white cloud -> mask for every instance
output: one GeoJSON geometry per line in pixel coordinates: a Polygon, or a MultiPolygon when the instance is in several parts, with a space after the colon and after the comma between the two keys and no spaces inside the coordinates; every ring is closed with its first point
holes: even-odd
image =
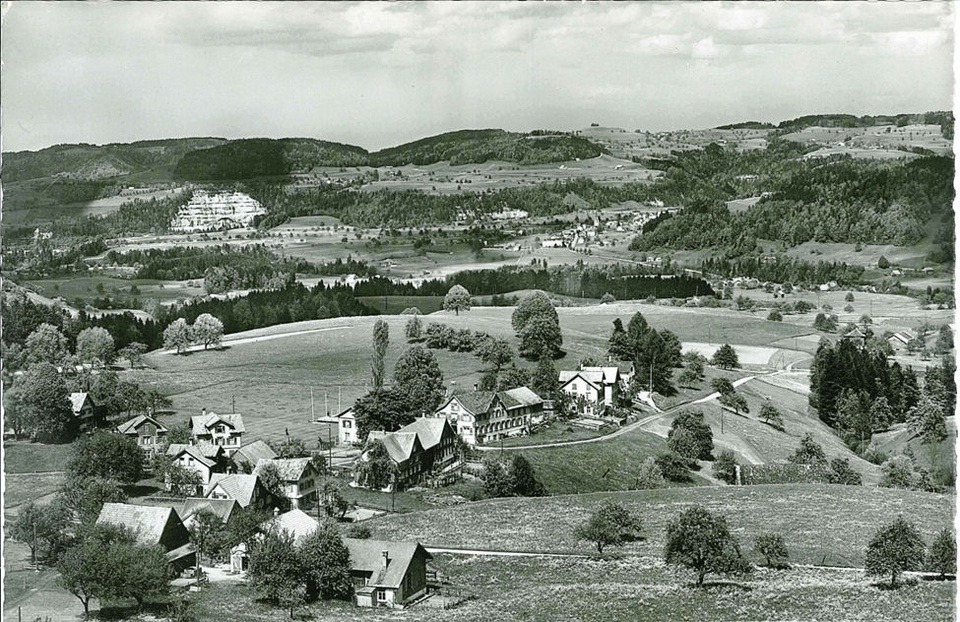
{"type": "Polygon", "coordinates": [[[693,58],[704,59],[709,59],[716,58],[719,54],[719,49],[715,43],[713,37],[708,37],[699,40],[691,47],[691,55],[693,58]]]}

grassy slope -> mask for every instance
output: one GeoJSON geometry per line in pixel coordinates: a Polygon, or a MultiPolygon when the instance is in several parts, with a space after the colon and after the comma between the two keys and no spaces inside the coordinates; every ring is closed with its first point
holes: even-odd
{"type": "Polygon", "coordinates": [[[783,534],[793,562],[862,566],[864,548],[876,528],[902,514],[917,524],[928,542],[939,529],[952,525],[955,496],[880,488],[827,485],[773,485],[745,487],[694,487],[539,498],[496,499],[418,513],[381,517],[368,523],[376,537],[417,539],[428,545],[490,549],[589,553],[590,544],[574,540],[573,531],[603,500],[616,500],[644,519],[646,540],[625,545],[623,552],[658,557],[662,551],[666,523],[693,503],[725,515],[734,534],[749,548],[758,533],[771,532],[783,534]]]}
{"type": "Polygon", "coordinates": [[[63,471],[72,456],[72,447],[68,445],[62,445],[22,442],[18,441],[4,443],[3,454],[4,472],[9,473],[25,473],[59,471],[63,471]]]}

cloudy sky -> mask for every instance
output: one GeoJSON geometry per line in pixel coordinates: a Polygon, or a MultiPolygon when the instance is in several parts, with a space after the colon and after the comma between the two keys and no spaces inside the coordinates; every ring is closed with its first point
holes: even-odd
{"type": "Polygon", "coordinates": [[[953,2],[789,3],[318,3],[3,3],[2,37],[2,150],[36,149],[62,142],[98,143],[179,136],[309,136],[351,143],[374,149],[449,130],[480,127],[578,129],[592,122],[631,129],[698,128],[745,120],[776,121],[821,111],[872,114],[948,109],[952,106],[953,2]]]}

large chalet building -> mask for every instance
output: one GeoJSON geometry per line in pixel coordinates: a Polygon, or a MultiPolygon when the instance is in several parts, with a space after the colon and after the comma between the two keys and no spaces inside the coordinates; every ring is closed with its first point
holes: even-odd
{"type": "Polygon", "coordinates": [[[245,430],[241,414],[219,415],[213,412],[204,411],[200,415],[191,417],[191,430],[194,440],[199,443],[204,441],[217,446],[222,446],[227,456],[232,456],[242,445],[242,436],[245,430]]]}
{"type": "Polygon", "coordinates": [[[455,393],[440,406],[433,416],[446,419],[462,439],[471,446],[493,442],[501,439],[529,433],[531,426],[543,420],[544,400],[527,387],[519,387],[506,391],[495,392],[487,391],[479,391],[455,393]]]}
{"type": "Polygon", "coordinates": [[[606,367],[583,367],[577,371],[559,371],[559,380],[561,391],[570,396],[581,415],[589,417],[597,417],[602,416],[606,409],[615,406],[619,400],[621,389],[621,376],[619,367],[614,366],[606,367]]]}
{"type": "MultiPolygon", "coordinates": [[[[444,479],[457,475],[462,465],[462,460],[456,448],[456,433],[445,418],[438,417],[421,418],[394,432],[370,431],[367,442],[368,449],[371,442],[381,441],[396,466],[396,482],[388,488],[404,489],[424,482],[432,478],[444,479]]],[[[369,459],[366,450],[358,459],[362,461],[369,459]]]]}
{"type": "Polygon", "coordinates": [[[154,454],[162,448],[165,436],[168,433],[168,429],[152,417],[145,415],[139,415],[122,423],[116,428],[117,432],[136,440],[138,447],[148,454],[154,454]]]}

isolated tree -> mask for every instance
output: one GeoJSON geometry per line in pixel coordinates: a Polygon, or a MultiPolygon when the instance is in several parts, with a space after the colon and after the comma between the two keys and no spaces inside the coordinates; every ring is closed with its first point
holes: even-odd
{"type": "Polygon", "coordinates": [[[750,564],[741,554],[738,541],[731,534],[724,517],[712,514],[700,506],[694,506],[680,514],[676,520],[668,522],[666,535],[665,558],[666,564],[683,566],[694,571],[697,577],[697,587],[702,586],[704,578],[708,573],[736,575],[744,574],[750,571],[750,564]]]}
{"type": "Polygon", "coordinates": [[[558,315],[555,308],[546,293],[540,290],[535,290],[526,296],[521,300],[512,314],[511,319],[511,324],[517,336],[523,328],[532,317],[542,316],[554,319],[558,325],[559,323],[558,315]]]}
{"type": "Polygon", "coordinates": [[[733,410],[738,415],[742,412],[749,413],[749,407],[745,397],[742,395],[734,391],[734,392],[723,394],[718,398],[719,403],[723,406],[733,410]]]}
{"type": "Polygon", "coordinates": [[[422,321],[418,315],[412,315],[407,321],[405,327],[405,333],[406,339],[410,342],[419,342],[422,338],[423,325],[422,321]]]}
{"type": "Polygon", "coordinates": [[[690,460],[712,460],[713,442],[712,430],[706,423],[702,412],[695,410],[684,410],[674,418],[668,436],[668,447],[681,456],[690,460]]]}
{"type": "Polygon", "coordinates": [[[394,482],[396,475],[396,463],[394,463],[382,441],[376,440],[369,444],[355,466],[355,478],[359,485],[375,490],[382,490],[394,482]]]}
{"type": "Polygon", "coordinates": [[[639,466],[634,489],[641,490],[662,488],[665,484],[665,479],[654,457],[650,456],[645,459],[639,466]]]}
{"type": "Polygon", "coordinates": [[[306,575],[300,554],[295,545],[293,536],[285,531],[270,530],[260,542],[252,546],[249,555],[248,583],[261,599],[283,607],[289,611],[292,619],[294,607],[306,602],[306,575]]]}
{"type": "Polygon", "coordinates": [[[132,342],[122,348],[117,353],[117,357],[121,360],[127,360],[131,368],[134,368],[142,365],[144,355],[148,350],[148,345],[138,342],[132,342]]]}
{"type": "Polygon", "coordinates": [[[499,337],[494,337],[484,341],[476,351],[476,355],[485,363],[493,367],[494,373],[499,374],[503,367],[513,362],[515,357],[514,352],[507,340],[499,337]]]}
{"type": "Polygon", "coordinates": [[[634,516],[621,505],[613,501],[607,501],[596,510],[587,521],[577,526],[574,531],[574,537],[579,540],[592,542],[596,547],[599,554],[603,555],[603,549],[607,546],[619,546],[636,538],[642,530],[643,524],[640,518],[634,516]]]}
{"type": "Polygon", "coordinates": [[[784,430],[784,422],[780,412],[774,405],[765,402],[761,407],[759,414],[759,418],[764,422],[780,430],[784,430]]]}
{"type": "Polygon", "coordinates": [[[164,347],[170,349],[176,348],[177,354],[181,354],[184,349],[188,348],[193,341],[193,333],[192,329],[184,318],[179,318],[166,327],[163,333],[164,347]]]}
{"type": "Polygon", "coordinates": [[[711,382],[711,387],[713,390],[721,395],[729,394],[734,392],[735,388],[730,380],[724,377],[713,378],[711,382]]]}
{"type": "Polygon", "coordinates": [[[926,566],[927,570],[931,572],[939,573],[941,580],[948,574],[956,574],[956,563],[957,555],[956,536],[949,528],[945,528],[937,533],[929,549],[926,566]]]}
{"type": "Polygon", "coordinates": [[[782,314],[778,309],[774,309],[769,312],[766,319],[769,321],[782,322],[783,318],[782,314]]]}
{"type": "Polygon", "coordinates": [[[878,268],[884,270],[889,268],[890,266],[889,260],[885,256],[881,255],[879,259],[877,264],[878,268]]]}
{"type": "Polygon", "coordinates": [[[207,509],[202,509],[193,515],[189,530],[190,541],[196,547],[196,572],[199,577],[202,556],[205,553],[209,554],[218,549],[218,539],[222,537],[225,528],[220,516],[207,509]]]}
{"type": "Polygon", "coordinates": [[[855,297],[853,293],[854,292],[847,292],[847,293],[844,298],[845,302],[851,303],[855,301],[855,297]]]}
{"type": "Polygon", "coordinates": [[[789,553],[781,534],[765,533],[757,536],[755,542],[754,551],[763,557],[766,566],[772,568],[788,568],[789,553]]]}
{"type": "Polygon", "coordinates": [[[17,389],[20,402],[26,412],[27,428],[42,438],[58,441],[69,440],[74,434],[76,426],[68,396],[68,389],[63,377],[51,363],[40,362],[32,365],[18,382],[17,389]]]}
{"type": "Polygon", "coordinates": [[[511,463],[509,473],[509,478],[513,494],[517,496],[532,497],[546,496],[547,492],[543,484],[536,476],[535,470],[528,460],[521,455],[515,455],[511,463]]]}
{"type": "Polygon", "coordinates": [[[712,466],[714,476],[728,484],[732,485],[736,483],[736,472],[737,462],[732,451],[723,449],[717,457],[712,466]]]}
{"type": "Polygon", "coordinates": [[[123,434],[98,429],[93,434],[80,438],[74,446],[74,454],[67,466],[67,470],[73,477],[86,478],[95,477],[115,480],[123,484],[134,484],[143,477],[144,469],[143,452],[134,440],[123,434]]]}
{"type": "Polygon", "coordinates": [[[858,486],[862,484],[862,475],[849,466],[849,459],[837,457],[830,461],[831,472],[829,475],[829,482],[834,484],[851,485],[858,486]]]}
{"type": "Polygon", "coordinates": [[[371,373],[372,383],[374,390],[380,389],[383,385],[385,374],[385,357],[389,342],[389,327],[385,320],[379,319],[375,323],[373,329],[371,364],[371,373]]]}
{"type": "Polygon", "coordinates": [[[470,310],[471,306],[471,296],[467,289],[460,285],[453,285],[444,297],[443,308],[446,311],[454,310],[457,316],[461,310],[470,310]]]}
{"type": "Polygon", "coordinates": [[[925,560],[925,544],[919,529],[900,515],[895,521],[878,529],[868,544],[866,552],[866,570],[868,576],[891,576],[890,587],[896,587],[898,577],[902,572],[920,570],[925,560]]]}
{"type": "Polygon", "coordinates": [[[406,396],[408,406],[412,412],[422,415],[433,414],[445,394],[445,390],[443,376],[434,354],[420,346],[411,346],[401,355],[396,364],[394,374],[395,388],[406,396]]]}
{"type": "Polygon", "coordinates": [[[738,356],[734,348],[728,344],[722,344],[710,359],[710,363],[722,369],[734,369],[740,367],[738,356]]]}
{"type": "Polygon", "coordinates": [[[543,358],[557,358],[561,352],[562,334],[558,321],[546,314],[535,315],[528,319],[519,333],[520,344],[519,351],[521,356],[534,360],[539,360],[543,358]]]}
{"type": "Polygon", "coordinates": [[[788,461],[797,464],[813,465],[814,466],[826,464],[827,460],[822,447],[815,441],[810,433],[807,433],[801,440],[799,445],[794,454],[788,457],[788,461]]]}
{"type": "Polygon", "coordinates": [[[224,327],[222,321],[209,313],[204,313],[197,317],[192,327],[194,338],[198,342],[203,344],[205,351],[210,345],[220,347],[224,332],[224,327]]]}
{"type": "Polygon", "coordinates": [[[96,363],[102,365],[109,364],[113,360],[115,352],[114,339],[107,330],[101,327],[91,327],[81,330],[77,337],[76,344],[76,353],[78,360],[84,363],[96,363]]]}
{"type": "Polygon", "coordinates": [[[350,572],[350,554],[341,537],[335,521],[330,520],[321,521],[319,528],[304,539],[299,548],[299,552],[304,569],[307,595],[311,598],[318,598],[324,600],[349,598],[352,592],[353,583],[350,572]]]}
{"type": "Polygon", "coordinates": [[[24,345],[25,358],[24,363],[29,366],[38,363],[48,363],[54,365],[62,365],[69,356],[68,344],[67,339],[58,328],[50,324],[42,323],[32,332],[26,338],[24,345]]]}
{"type": "Polygon", "coordinates": [[[616,298],[608,292],[602,296],[600,300],[601,304],[609,304],[615,302],[616,298]]]}

